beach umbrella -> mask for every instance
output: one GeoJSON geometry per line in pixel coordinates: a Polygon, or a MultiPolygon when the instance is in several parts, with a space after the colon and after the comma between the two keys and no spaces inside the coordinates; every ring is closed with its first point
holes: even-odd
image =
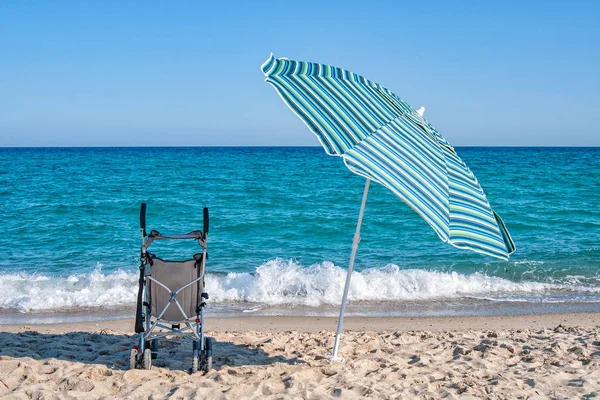
{"type": "Polygon", "coordinates": [[[388,89],[355,73],[328,65],[277,58],[271,55],[262,66],[267,82],[273,86],[287,105],[308,127],[317,137],[328,155],[341,157],[350,171],[366,178],[362,201],[352,247],[336,333],[332,358],[337,358],[344,313],[356,252],[360,238],[360,230],[369,187],[371,181],[382,184],[420,215],[433,229],[441,240],[461,249],[466,249],[504,260],[515,250],[515,246],[502,220],[492,209],[478,181],[453,148],[423,116],[424,109],[415,110],[388,89]]]}

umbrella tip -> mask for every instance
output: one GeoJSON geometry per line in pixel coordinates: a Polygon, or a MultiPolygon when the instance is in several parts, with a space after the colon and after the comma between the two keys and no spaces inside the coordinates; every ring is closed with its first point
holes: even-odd
{"type": "Polygon", "coordinates": [[[416,110],[417,114],[418,114],[422,117],[423,117],[425,110],[425,109],[422,105],[420,108],[416,110]]]}
{"type": "Polygon", "coordinates": [[[265,75],[268,75],[268,73],[272,67],[276,64],[276,60],[272,52],[271,53],[268,59],[262,64],[261,69],[265,75]]]}

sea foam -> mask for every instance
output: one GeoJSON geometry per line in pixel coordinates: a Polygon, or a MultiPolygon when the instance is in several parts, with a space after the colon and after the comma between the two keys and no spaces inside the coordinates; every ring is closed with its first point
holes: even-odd
{"type": "MultiPolygon", "coordinates": [[[[349,301],[400,301],[471,297],[487,298],[491,295],[505,293],[510,295],[540,293],[552,291],[579,291],[596,292],[598,288],[577,286],[560,283],[547,283],[528,281],[517,282],[480,273],[464,274],[416,269],[403,269],[394,264],[381,268],[372,268],[354,272],[349,293],[349,301]]],[[[256,268],[254,273],[207,274],[206,283],[211,302],[223,303],[234,302],[248,302],[269,305],[283,305],[317,307],[324,305],[339,305],[342,294],[346,270],[328,261],[305,267],[292,260],[273,259],[256,268]]],[[[36,274],[0,274],[0,309],[23,312],[42,311],[65,311],[99,307],[133,307],[136,299],[138,274],[121,270],[105,273],[99,266],[90,273],[58,277],[36,274]]]]}

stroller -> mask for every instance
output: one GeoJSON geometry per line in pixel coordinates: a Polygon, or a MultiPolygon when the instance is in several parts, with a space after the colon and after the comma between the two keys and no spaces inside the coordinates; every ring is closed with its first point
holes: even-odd
{"type": "Polygon", "coordinates": [[[154,229],[147,235],[145,218],[146,204],[142,203],[140,213],[140,226],[142,234],[141,260],[135,326],[135,332],[140,334],[139,343],[131,349],[129,364],[130,369],[142,368],[149,369],[158,352],[158,339],[174,335],[178,338],[191,337],[193,341],[192,373],[201,370],[206,372],[212,368],[212,357],[213,339],[204,336],[204,309],[208,295],[205,290],[205,267],[207,256],[207,239],[209,224],[208,208],[203,209],[203,231],[193,231],[186,234],[164,235],[154,229]],[[202,250],[187,261],[172,261],[164,260],[146,250],[155,240],[197,240],[202,250]]]}

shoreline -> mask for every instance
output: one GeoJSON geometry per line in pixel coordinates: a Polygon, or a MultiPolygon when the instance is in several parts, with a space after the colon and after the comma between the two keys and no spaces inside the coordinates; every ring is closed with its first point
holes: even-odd
{"type": "MultiPolygon", "coordinates": [[[[363,318],[408,320],[416,318],[464,318],[485,318],[520,317],[525,318],[533,316],[563,314],[563,315],[592,313],[600,312],[600,302],[555,302],[491,301],[486,299],[460,298],[458,299],[441,299],[394,302],[348,302],[346,309],[345,318],[365,319],[363,318]]],[[[53,324],[94,323],[109,321],[130,320],[135,314],[135,308],[127,306],[110,308],[84,308],[72,310],[19,312],[15,310],[0,309],[0,325],[49,325],[53,324]]],[[[254,319],[258,317],[289,318],[293,320],[305,318],[335,319],[339,314],[339,306],[331,305],[323,305],[319,307],[279,305],[269,305],[247,302],[229,303],[212,303],[207,310],[206,317],[212,320],[236,318],[247,318],[254,319]]]]}
{"type": "MultiPolygon", "coordinates": [[[[471,330],[534,329],[552,329],[560,325],[580,327],[586,329],[600,327],[600,313],[580,312],[578,313],[559,313],[493,316],[392,317],[345,317],[343,328],[348,331],[430,331],[434,332],[471,330]]],[[[335,331],[338,318],[311,316],[247,316],[245,317],[206,317],[206,330],[218,332],[237,331],[241,332],[248,331],[281,332],[293,331],[304,332],[335,331]]],[[[105,330],[133,334],[134,320],[130,318],[83,322],[23,324],[0,324],[0,332],[16,333],[26,331],[51,332],[93,332],[105,330]]]]}

